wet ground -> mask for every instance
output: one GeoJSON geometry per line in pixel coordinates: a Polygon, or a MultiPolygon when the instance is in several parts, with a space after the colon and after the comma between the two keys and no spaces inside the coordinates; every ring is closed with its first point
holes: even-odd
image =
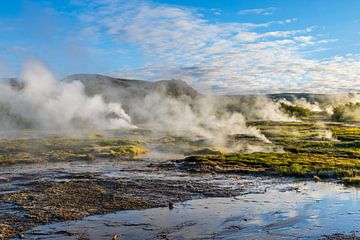
{"type": "Polygon", "coordinates": [[[122,211],[115,213],[97,216],[91,216],[79,221],[48,225],[39,227],[27,232],[28,237],[34,239],[80,239],[110,239],[114,235],[119,235],[123,239],[318,239],[324,234],[331,234],[335,232],[350,232],[360,226],[360,219],[358,202],[360,197],[355,189],[346,189],[337,185],[325,183],[309,183],[286,184],[274,187],[262,194],[249,194],[236,197],[224,198],[211,198],[191,200],[176,204],[172,210],[166,207],[132,211],[122,211]]]}
{"type": "Polygon", "coordinates": [[[124,239],[300,239],[319,239],[325,234],[343,233],[359,235],[360,225],[360,196],[356,188],[347,188],[339,184],[332,183],[296,182],[292,179],[228,174],[194,174],[161,168],[161,161],[183,157],[178,155],[154,154],[140,159],[108,161],[97,160],[90,162],[84,161],[10,166],[1,168],[0,189],[2,193],[0,205],[1,228],[3,236],[12,236],[30,239],[111,239],[115,234],[124,239]]]}

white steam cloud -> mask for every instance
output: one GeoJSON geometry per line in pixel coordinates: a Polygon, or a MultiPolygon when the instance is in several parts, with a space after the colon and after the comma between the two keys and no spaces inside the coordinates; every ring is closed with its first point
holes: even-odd
{"type": "Polygon", "coordinates": [[[229,112],[223,107],[218,107],[215,99],[210,96],[206,97],[201,97],[191,102],[185,97],[176,98],[165,96],[160,92],[155,92],[147,95],[142,105],[141,102],[132,105],[130,112],[144,120],[146,128],[164,131],[177,135],[202,137],[208,139],[213,143],[217,145],[225,145],[226,137],[230,135],[243,134],[254,136],[263,141],[268,142],[265,136],[260,133],[256,128],[247,126],[245,117],[240,112],[229,112]]]}
{"type": "Polygon", "coordinates": [[[16,86],[12,86],[7,83],[0,83],[1,92],[0,97],[0,128],[5,129],[23,127],[29,127],[37,129],[65,130],[78,129],[116,129],[123,128],[127,129],[136,128],[131,122],[130,116],[126,114],[119,103],[106,103],[99,94],[89,98],[85,93],[83,84],[79,81],[69,82],[63,82],[56,80],[52,73],[42,64],[34,61],[30,61],[25,64],[20,79],[20,83],[16,86]]]}
{"type": "Polygon", "coordinates": [[[297,121],[279,110],[279,104],[263,96],[258,96],[250,98],[218,96],[200,94],[181,81],[174,81],[154,83],[128,80],[124,82],[104,76],[94,75],[88,81],[81,78],[70,78],[65,81],[58,81],[48,69],[40,63],[32,61],[25,64],[18,81],[0,83],[2,91],[0,98],[0,129],[16,129],[23,128],[60,130],[64,131],[73,130],[134,129],[138,126],[144,129],[171,135],[205,139],[215,145],[227,145],[228,136],[240,134],[253,136],[265,142],[270,142],[257,128],[246,125],[249,120],[297,121]]]}
{"type": "Polygon", "coordinates": [[[318,102],[309,102],[307,99],[303,98],[295,98],[294,100],[290,101],[284,98],[279,100],[278,99],[277,103],[284,104],[290,106],[296,106],[301,107],[315,113],[318,113],[326,111],[326,108],[321,106],[320,105],[318,102]]]}
{"type": "Polygon", "coordinates": [[[248,99],[251,99],[247,101],[241,101],[238,103],[239,111],[243,113],[249,121],[250,120],[254,121],[258,120],[281,121],[299,121],[295,117],[291,117],[285,113],[280,110],[280,102],[276,102],[263,95],[256,95],[248,99]]]}
{"type": "MultiPolygon", "coordinates": [[[[187,137],[194,139],[206,139],[210,142],[216,145],[226,145],[226,140],[229,135],[235,135],[240,134],[254,136],[263,141],[268,142],[265,136],[257,129],[247,125],[247,119],[243,113],[236,108],[241,108],[240,101],[233,101],[225,96],[203,95],[190,87],[184,82],[179,80],[165,81],[161,81],[154,83],[139,81],[116,79],[103,76],[96,76],[76,75],[69,79],[83,81],[89,94],[103,94],[105,98],[115,102],[121,102],[135,124],[141,128],[168,135],[187,137]],[[229,105],[235,105],[236,109],[230,109],[229,105]]],[[[253,113],[258,110],[254,109],[253,113]]],[[[263,114],[259,113],[258,117],[263,114]]],[[[266,116],[265,119],[271,118],[266,116]]]]}

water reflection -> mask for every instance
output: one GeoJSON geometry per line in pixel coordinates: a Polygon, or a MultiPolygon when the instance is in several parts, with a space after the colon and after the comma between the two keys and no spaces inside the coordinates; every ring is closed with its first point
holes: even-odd
{"type": "Polygon", "coordinates": [[[353,230],[360,230],[360,210],[358,202],[360,199],[357,188],[346,188],[341,185],[332,183],[323,183],[303,182],[297,183],[275,185],[264,193],[243,195],[233,198],[212,198],[193,200],[177,204],[173,210],[166,208],[161,208],[133,211],[122,211],[117,213],[88,217],[80,221],[70,222],[41,226],[29,232],[28,235],[41,239],[77,239],[80,235],[92,239],[111,239],[112,234],[119,234],[122,239],[154,239],[168,236],[171,239],[207,239],[211,238],[220,239],[316,239],[323,234],[329,234],[337,232],[349,233],[353,230]]]}

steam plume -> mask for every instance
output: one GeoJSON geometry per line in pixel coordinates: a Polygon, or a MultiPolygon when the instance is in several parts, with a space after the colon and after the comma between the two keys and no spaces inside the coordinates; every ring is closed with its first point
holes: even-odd
{"type": "Polygon", "coordinates": [[[83,83],[76,81],[70,83],[57,81],[51,72],[41,63],[34,61],[30,61],[25,64],[20,77],[20,84],[16,87],[10,85],[5,83],[0,83],[2,91],[0,98],[0,118],[1,128],[23,128],[28,127],[38,129],[66,130],[77,129],[114,129],[123,128],[130,129],[135,127],[131,122],[130,116],[126,114],[119,103],[105,103],[100,95],[89,97],[85,94],[83,83]]]}

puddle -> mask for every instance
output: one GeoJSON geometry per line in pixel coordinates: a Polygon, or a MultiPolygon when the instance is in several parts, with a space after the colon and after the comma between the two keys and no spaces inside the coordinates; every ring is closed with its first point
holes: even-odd
{"type": "Polygon", "coordinates": [[[109,239],[116,234],[123,239],[242,239],[317,239],[323,235],[338,232],[349,233],[354,230],[360,230],[360,201],[359,189],[353,188],[346,188],[340,184],[330,183],[299,182],[299,183],[273,185],[263,194],[250,194],[229,198],[211,198],[192,200],[176,204],[174,209],[162,208],[119,212],[105,215],[87,217],[82,220],[40,226],[25,233],[28,239],[109,239]]]}

